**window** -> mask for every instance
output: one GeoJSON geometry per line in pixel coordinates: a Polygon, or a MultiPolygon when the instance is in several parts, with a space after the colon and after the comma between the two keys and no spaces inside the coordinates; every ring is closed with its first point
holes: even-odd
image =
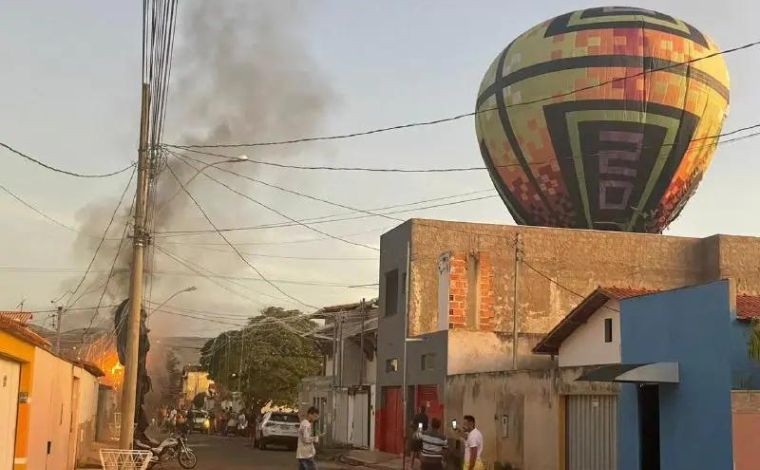
{"type": "Polygon", "coordinates": [[[398,270],[394,269],[385,274],[385,293],[384,302],[385,316],[395,315],[398,311],[398,294],[399,290],[398,277],[398,270]]]}
{"type": "Polygon", "coordinates": [[[421,355],[421,368],[424,372],[424,370],[431,370],[435,368],[435,364],[436,354],[434,353],[429,353],[421,355]]]}
{"type": "Polygon", "coordinates": [[[399,361],[397,358],[392,358],[394,359],[390,359],[386,360],[386,372],[394,372],[398,371],[399,361]]]}
{"type": "Polygon", "coordinates": [[[604,321],[604,339],[605,343],[611,343],[612,341],[612,318],[606,318],[604,321]]]}

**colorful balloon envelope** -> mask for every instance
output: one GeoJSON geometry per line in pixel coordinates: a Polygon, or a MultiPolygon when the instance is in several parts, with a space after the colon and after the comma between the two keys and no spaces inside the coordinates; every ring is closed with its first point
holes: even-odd
{"type": "Polygon", "coordinates": [[[599,7],[568,13],[540,24],[518,37],[494,60],[483,80],[477,101],[476,128],[481,152],[496,187],[516,223],[530,225],[660,233],[674,220],[697,187],[713,156],[730,100],[727,67],[715,43],[693,26],[660,12],[626,7],[599,7]]]}

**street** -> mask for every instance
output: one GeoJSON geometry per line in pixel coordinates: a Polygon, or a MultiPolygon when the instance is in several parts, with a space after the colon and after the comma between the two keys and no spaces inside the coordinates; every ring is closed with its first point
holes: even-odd
{"type": "MultiPolygon", "coordinates": [[[[209,436],[194,434],[189,437],[189,445],[197,453],[198,459],[197,470],[247,470],[251,469],[264,470],[270,470],[293,469],[297,468],[294,451],[275,449],[263,451],[250,447],[248,439],[240,438],[229,438],[215,435],[209,436]]],[[[330,469],[357,468],[325,462],[319,462],[320,470],[330,469]]],[[[172,465],[163,468],[178,470],[179,466],[176,462],[172,465]]]]}

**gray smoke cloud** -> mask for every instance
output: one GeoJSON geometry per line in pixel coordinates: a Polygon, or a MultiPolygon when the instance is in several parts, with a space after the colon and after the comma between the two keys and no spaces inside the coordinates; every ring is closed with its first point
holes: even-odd
{"type": "MultiPolygon", "coordinates": [[[[167,141],[200,144],[230,143],[280,139],[316,133],[325,114],[336,99],[317,62],[309,55],[304,34],[305,2],[284,0],[270,1],[217,1],[185,0],[179,4],[178,25],[165,129],[167,141]]],[[[154,230],[161,231],[188,228],[208,228],[192,203],[180,189],[169,171],[164,169],[154,194],[156,211],[154,230]]],[[[213,216],[234,198],[215,188],[199,175],[189,187],[213,216]]],[[[235,274],[241,269],[240,264],[220,263],[211,255],[192,246],[172,245],[170,250],[222,274],[235,274]]],[[[131,246],[125,246],[115,269],[121,274],[112,279],[105,303],[115,303],[127,295],[129,280],[128,272],[131,246]]],[[[116,202],[112,201],[86,207],[82,212],[82,230],[91,233],[101,233],[116,202]]],[[[191,278],[165,277],[157,274],[154,289],[167,295],[194,282],[191,278]]],[[[97,240],[79,237],[74,254],[82,262],[93,253],[97,240]]],[[[179,178],[186,181],[194,175],[194,170],[170,156],[167,161],[179,178]]],[[[177,319],[151,319],[151,329],[158,334],[177,334],[165,329],[177,319]]],[[[266,158],[288,158],[293,148],[266,148],[266,158]]],[[[156,269],[184,269],[156,253],[156,269]]],[[[212,287],[202,293],[205,302],[230,296],[212,287]]],[[[111,241],[98,264],[101,268],[112,259],[116,243],[111,241]]],[[[234,170],[252,175],[256,170],[254,165],[238,164],[234,170]]],[[[256,190],[235,179],[235,187],[253,194],[256,190]]],[[[106,274],[101,274],[96,282],[104,282],[106,274]]],[[[87,306],[98,301],[90,296],[87,306]]],[[[229,181],[228,176],[214,176],[229,181]]],[[[234,204],[249,204],[239,200],[234,204]]],[[[245,152],[229,153],[234,156],[245,152]]]]}

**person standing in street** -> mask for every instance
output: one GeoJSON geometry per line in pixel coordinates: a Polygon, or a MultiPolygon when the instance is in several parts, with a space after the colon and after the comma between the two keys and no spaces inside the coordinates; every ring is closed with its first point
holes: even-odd
{"type": "Polygon", "coordinates": [[[421,434],[428,429],[429,419],[426,413],[426,409],[423,405],[419,410],[419,412],[413,419],[410,431],[409,446],[411,454],[411,466],[414,468],[415,459],[419,459],[422,448],[421,434]]]}
{"type": "Polygon", "coordinates": [[[432,418],[429,430],[422,433],[421,438],[422,447],[420,455],[421,466],[421,470],[444,470],[444,466],[447,446],[447,440],[441,431],[441,421],[437,418],[432,418]]]}
{"type": "Polygon", "coordinates": [[[429,424],[429,419],[426,413],[426,409],[423,405],[419,410],[419,413],[414,417],[413,422],[414,430],[419,429],[421,423],[421,426],[422,431],[427,431],[429,424]]]}
{"type": "Polygon", "coordinates": [[[465,444],[463,470],[485,470],[485,467],[481,459],[483,450],[483,435],[477,428],[475,418],[471,415],[464,415],[463,430],[466,436],[464,440],[465,444]]]}
{"type": "Polygon", "coordinates": [[[312,435],[312,425],[319,417],[319,410],[313,406],[308,409],[306,417],[301,422],[299,429],[296,457],[299,465],[299,470],[317,470],[317,466],[315,460],[316,450],[314,444],[318,442],[318,436],[312,435]]]}

